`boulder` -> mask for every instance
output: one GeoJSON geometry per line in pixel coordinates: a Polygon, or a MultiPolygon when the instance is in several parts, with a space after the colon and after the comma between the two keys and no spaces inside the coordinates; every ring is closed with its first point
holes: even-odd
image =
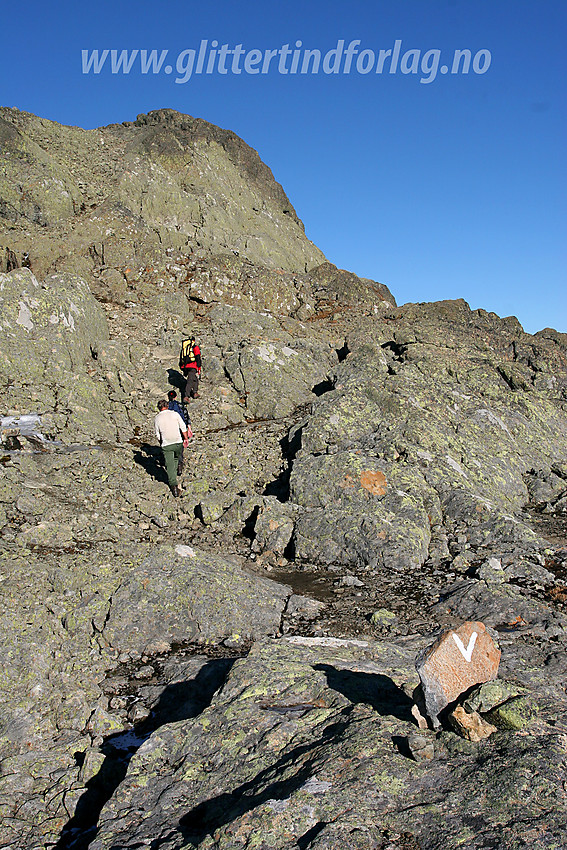
{"type": "Polygon", "coordinates": [[[459,696],[473,686],[496,678],[501,652],[482,622],[466,622],[457,629],[445,632],[430,646],[420,653],[416,660],[416,668],[420,678],[428,714],[434,725],[439,726],[438,714],[459,696]]]}
{"type": "Polygon", "coordinates": [[[283,555],[291,539],[293,531],[296,510],[291,502],[282,503],[274,496],[265,496],[259,510],[254,527],[255,537],[252,544],[252,551],[259,552],[266,550],[270,550],[279,555],[283,555]]]}
{"type": "Polygon", "coordinates": [[[486,721],[481,715],[476,712],[469,712],[462,706],[458,706],[449,714],[449,722],[463,738],[472,742],[478,742],[487,738],[497,730],[495,726],[486,721]]]}
{"type": "Polygon", "coordinates": [[[105,639],[117,650],[137,653],[163,651],[164,646],[187,643],[218,643],[231,638],[257,639],[261,635],[277,633],[291,590],[284,585],[248,574],[233,562],[190,547],[181,547],[177,550],[164,548],[148,556],[131,575],[124,579],[113,594],[112,607],[104,629],[105,639]]]}
{"type": "Polygon", "coordinates": [[[311,456],[302,454],[294,463],[290,483],[291,499],[300,506],[294,532],[296,557],[318,563],[382,566],[391,569],[417,568],[426,558],[431,534],[428,506],[434,502],[434,496],[417,468],[392,464],[355,450],[344,450],[332,454],[311,456]]]}

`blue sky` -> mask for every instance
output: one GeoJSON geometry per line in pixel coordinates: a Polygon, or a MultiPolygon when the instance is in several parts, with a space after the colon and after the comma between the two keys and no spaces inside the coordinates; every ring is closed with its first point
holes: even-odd
{"type": "Polygon", "coordinates": [[[517,317],[530,333],[549,325],[567,333],[566,64],[567,5],[561,0],[378,0],[312,0],[263,3],[258,0],[147,3],[130,0],[44,3],[32,0],[23,7],[6,3],[2,11],[4,37],[0,58],[0,102],[64,123],[88,128],[135,119],[136,114],[167,106],[233,130],[260,153],[288,194],[312,239],[334,264],[387,284],[399,303],[463,297],[473,306],[517,317]],[[235,73],[228,58],[229,73],[194,73],[186,83],[178,83],[177,57],[189,48],[197,50],[204,39],[210,52],[213,41],[246,51],[288,48],[319,49],[322,56],[344,42],[338,74],[289,73],[291,56],[284,62],[285,75],[273,61],[265,74],[235,73]],[[108,62],[98,74],[82,72],[81,50],[168,50],[161,73],[142,75],[138,57],[129,74],[112,74],[108,62]],[[360,52],[388,50],[401,41],[398,68],[392,74],[386,58],[382,73],[357,71],[360,52]],[[469,49],[480,73],[440,73],[441,64],[451,65],[454,50],[469,49]],[[437,74],[426,73],[420,63],[429,50],[441,50],[437,74]],[[351,41],[359,42],[350,73],[344,73],[344,50],[351,41]],[[420,53],[406,56],[404,74],[399,62],[410,49],[420,53]],[[481,72],[489,51],[489,68],[481,72]]]}

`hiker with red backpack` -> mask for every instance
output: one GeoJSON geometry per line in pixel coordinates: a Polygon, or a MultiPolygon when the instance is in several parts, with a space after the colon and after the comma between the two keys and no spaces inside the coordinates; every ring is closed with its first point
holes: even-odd
{"type": "Polygon", "coordinates": [[[186,379],[186,384],[183,396],[183,402],[186,403],[192,398],[199,398],[198,390],[202,364],[200,347],[196,344],[195,337],[190,337],[182,341],[179,359],[179,366],[183,375],[186,379]]]}

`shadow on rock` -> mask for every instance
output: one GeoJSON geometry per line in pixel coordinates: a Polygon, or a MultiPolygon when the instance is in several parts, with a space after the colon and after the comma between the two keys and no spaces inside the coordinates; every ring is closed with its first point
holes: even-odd
{"type": "Polygon", "coordinates": [[[52,850],[85,850],[96,835],[98,822],[102,808],[125,778],[130,760],[144,741],[164,724],[196,717],[209,706],[216,691],[224,684],[235,658],[212,659],[202,667],[194,679],[169,685],[163,691],[149,718],[130,730],[108,736],[99,749],[105,758],[100,769],[86,784],[86,789],[77,804],[74,815],[64,827],[58,842],[52,850]]]}
{"type": "Polygon", "coordinates": [[[395,683],[390,677],[380,674],[360,672],[344,669],[338,669],[328,664],[316,664],[313,669],[324,672],[327,677],[328,686],[342,694],[353,704],[363,703],[368,705],[381,715],[388,715],[415,724],[411,711],[413,702],[395,683]]]}
{"type": "Polygon", "coordinates": [[[301,447],[302,433],[302,427],[298,427],[291,439],[287,433],[279,442],[284,463],[282,470],[277,478],[267,484],[262,494],[268,496],[272,495],[277,497],[278,501],[283,502],[287,502],[290,497],[290,479],[294,461],[298,452],[301,447]]]}
{"type": "Polygon", "coordinates": [[[163,456],[160,448],[146,443],[142,443],[137,451],[134,451],[134,461],[145,469],[148,474],[157,481],[167,484],[168,480],[166,471],[163,465],[163,456]]]}
{"type": "Polygon", "coordinates": [[[284,800],[303,786],[312,775],[315,765],[321,754],[320,750],[329,747],[338,742],[348,724],[348,719],[351,711],[350,707],[342,711],[343,719],[338,720],[325,729],[320,738],[312,742],[295,747],[270,766],[260,772],[252,779],[242,784],[230,792],[224,793],[198,804],[180,819],[179,824],[175,831],[152,841],[152,850],[156,850],[169,843],[175,836],[180,836],[187,846],[197,847],[205,837],[213,833],[218,829],[236,820],[255,808],[270,800],[284,800]],[[292,771],[292,775],[285,775],[288,771],[292,771]]]}
{"type": "Polygon", "coordinates": [[[167,370],[168,374],[168,383],[173,387],[178,390],[183,391],[186,385],[186,380],[183,376],[178,370],[171,368],[167,370]]]}

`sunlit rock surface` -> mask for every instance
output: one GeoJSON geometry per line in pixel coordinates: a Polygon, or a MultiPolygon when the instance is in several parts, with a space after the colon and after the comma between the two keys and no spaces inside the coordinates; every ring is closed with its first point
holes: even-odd
{"type": "Polygon", "coordinates": [[[439,850],[454,847],[563,847],[565,818],[564,777],[567,664],[567,336],[550,329],[528,336],[517,323],[455,301],[397,307],[386,286],[333,267],[306,238],[294,210],[256,154],[231,133],[164,109],[131,123],[85,132],[3,108],[0,123],[0,326],[0,632],[0,844],[20,850],[157,847],[439,850]],[[495,633],[502,654],[497,680],[461,696],[446,709],[464,723],[428,729],[414,659],[440,633],[469,621],[481,621],[495,633]],[[152,426],[158,399],[184,384],[177,368],[180,340],[194,333],[204,354],[200,393],[189,409],[195,436],[186,452],[181,499],[170,494],[152,426]],[[476,743],[463,737],[468,728],[497,730],[476,743]]]}

